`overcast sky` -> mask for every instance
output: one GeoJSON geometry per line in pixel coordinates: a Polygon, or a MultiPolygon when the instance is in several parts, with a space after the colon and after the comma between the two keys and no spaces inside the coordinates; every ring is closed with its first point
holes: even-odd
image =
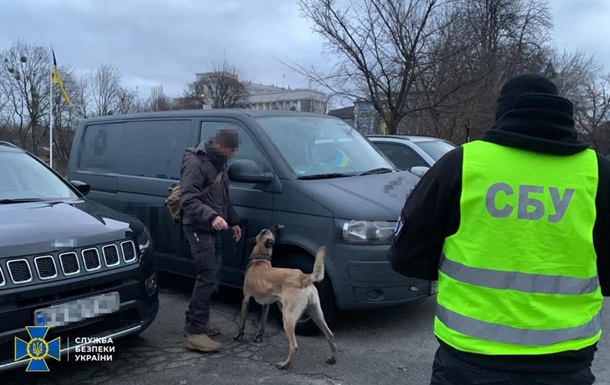
{"type": "MultiPolygon", "coordinates": [[[[58,64],[70,66],[78,74],[97,69],[101,64],[114,64],[122,74],[124,85],[138,88],[143,96],[148,96],[151,87],[161,84],[168,95],[179,96],[187,84],[195,80],[195,73],[211,70],[213,62],[221,60],[224,56],[241,71],[245,78],[257,83],[290,86],[294,88],[309,86],[302,76],[288,68],[277,59],[292,60],[306,66],[325,66],[329,59],[321,56],[323,40],[311,31],[311,27],[306,20],[301,18],[296,0],[27,0],[0,0],[0,50],[5,50],[19,39],[28,43],[54,47],[58,64]]],[[[610,49],[604,29],[609,29],[610,13],[610,0],[549,0],[554,24],[554,42],[558,47],[573,50],[579,49],[593,56],[610,71],[610,49]]]]}

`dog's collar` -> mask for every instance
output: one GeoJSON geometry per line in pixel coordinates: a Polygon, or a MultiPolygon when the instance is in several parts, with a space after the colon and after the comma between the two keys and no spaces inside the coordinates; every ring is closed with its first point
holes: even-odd
{"type": "Polygon", "coordinates": [[[262,253],[255,253],[250,255],[250,260],[259,260],[261,259],[271,261],[272,259],[271,255],[266,254],[262,253]]]}

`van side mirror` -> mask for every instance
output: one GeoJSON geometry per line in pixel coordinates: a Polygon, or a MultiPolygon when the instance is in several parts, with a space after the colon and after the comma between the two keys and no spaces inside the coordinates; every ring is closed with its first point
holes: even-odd
{"type": "Polygon", "coordinates": [[[240,159],[232,162],[228,170],[228,176],[231,181],[246,183],[258,183],[267,184],[274,180],[273,174],[269,172],[263,173],[263,172],[258,164],[252,160],[248,159],[240,159]]]}
{"type": "Polygon", "coordinates": [[[414,166],[416,167],[412,167],[409,171],[413,174],[421,178],[430,168],[431,167],[419,166],[414,166]]]}
{"type": "Polygon", "coordinates": [[[83,182],[76,180],[72,180],[74,181],[70,181],[70,182],[81,194],[86,195],[90,192],[90,185],[84,182],[83,182]]]}

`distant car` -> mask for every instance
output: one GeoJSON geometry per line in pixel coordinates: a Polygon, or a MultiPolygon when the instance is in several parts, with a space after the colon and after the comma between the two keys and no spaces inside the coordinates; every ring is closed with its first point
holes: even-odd
{"type": "Polygon", "coordinates": [[[398,169],[409,171],[421,177],[437,161],[446,153],[457,147],[456,145],[448,141],[438,138],[427,136],[401,135],[371,135],[367,137],[398,169]]]}
{"type": "Polygon", "coordinates": [[[148,327],[156,317],[159,303],[153,251],[148,233],[143,222],[93,202],[85,197],[91,187],[87,183],[75,181],[69,183],[33,155],[8,142],[0,141],[0,372],[35,361],[42,365],[27,349],[28,355],[18,354],[17,338],[22,340],[22,352],[30,338],[35,338],[28,326],[48,327],[44,338],[57,349],[55,355],[77,352],[87,338],[114,339],[139,333],[148,327]]]}

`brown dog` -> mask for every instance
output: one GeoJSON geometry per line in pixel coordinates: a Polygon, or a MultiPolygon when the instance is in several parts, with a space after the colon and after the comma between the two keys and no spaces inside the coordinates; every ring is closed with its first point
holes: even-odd
{"type": "Polygon", "coordinates": [[[263,306],[259,328],[253,342],[261,342],[265,329],[270,305],[276,301],[280,301],[283,318],[283,326],[289,342],[289,354],[286,360],[275,365],[280,369],[285,369],[290,366],[296,354],[298,347],[295,335],[295,327],[297,321],[306,309],[309,315],[324,334],[330,345],[331,354],[325,362],[332,364],[336,363],[336,346],[333,334],[328,327],[324,319],[317,290],[313,283],[322,280],[324,276],[324,266],[325,246],[321,247],[316,255],[312,274],[305,274],[300,269],[278,268],[272,267],[271,260],[272,250],[275,240],[275,234],[270,229],[264,229],[256,236],[256,244],[250,257],[251,262],[246,272],[243,289],[244,297],[242,304],[240,329],[234,340],[241,341],[243,337],[248,308],[251,296],[263,306]]]}

